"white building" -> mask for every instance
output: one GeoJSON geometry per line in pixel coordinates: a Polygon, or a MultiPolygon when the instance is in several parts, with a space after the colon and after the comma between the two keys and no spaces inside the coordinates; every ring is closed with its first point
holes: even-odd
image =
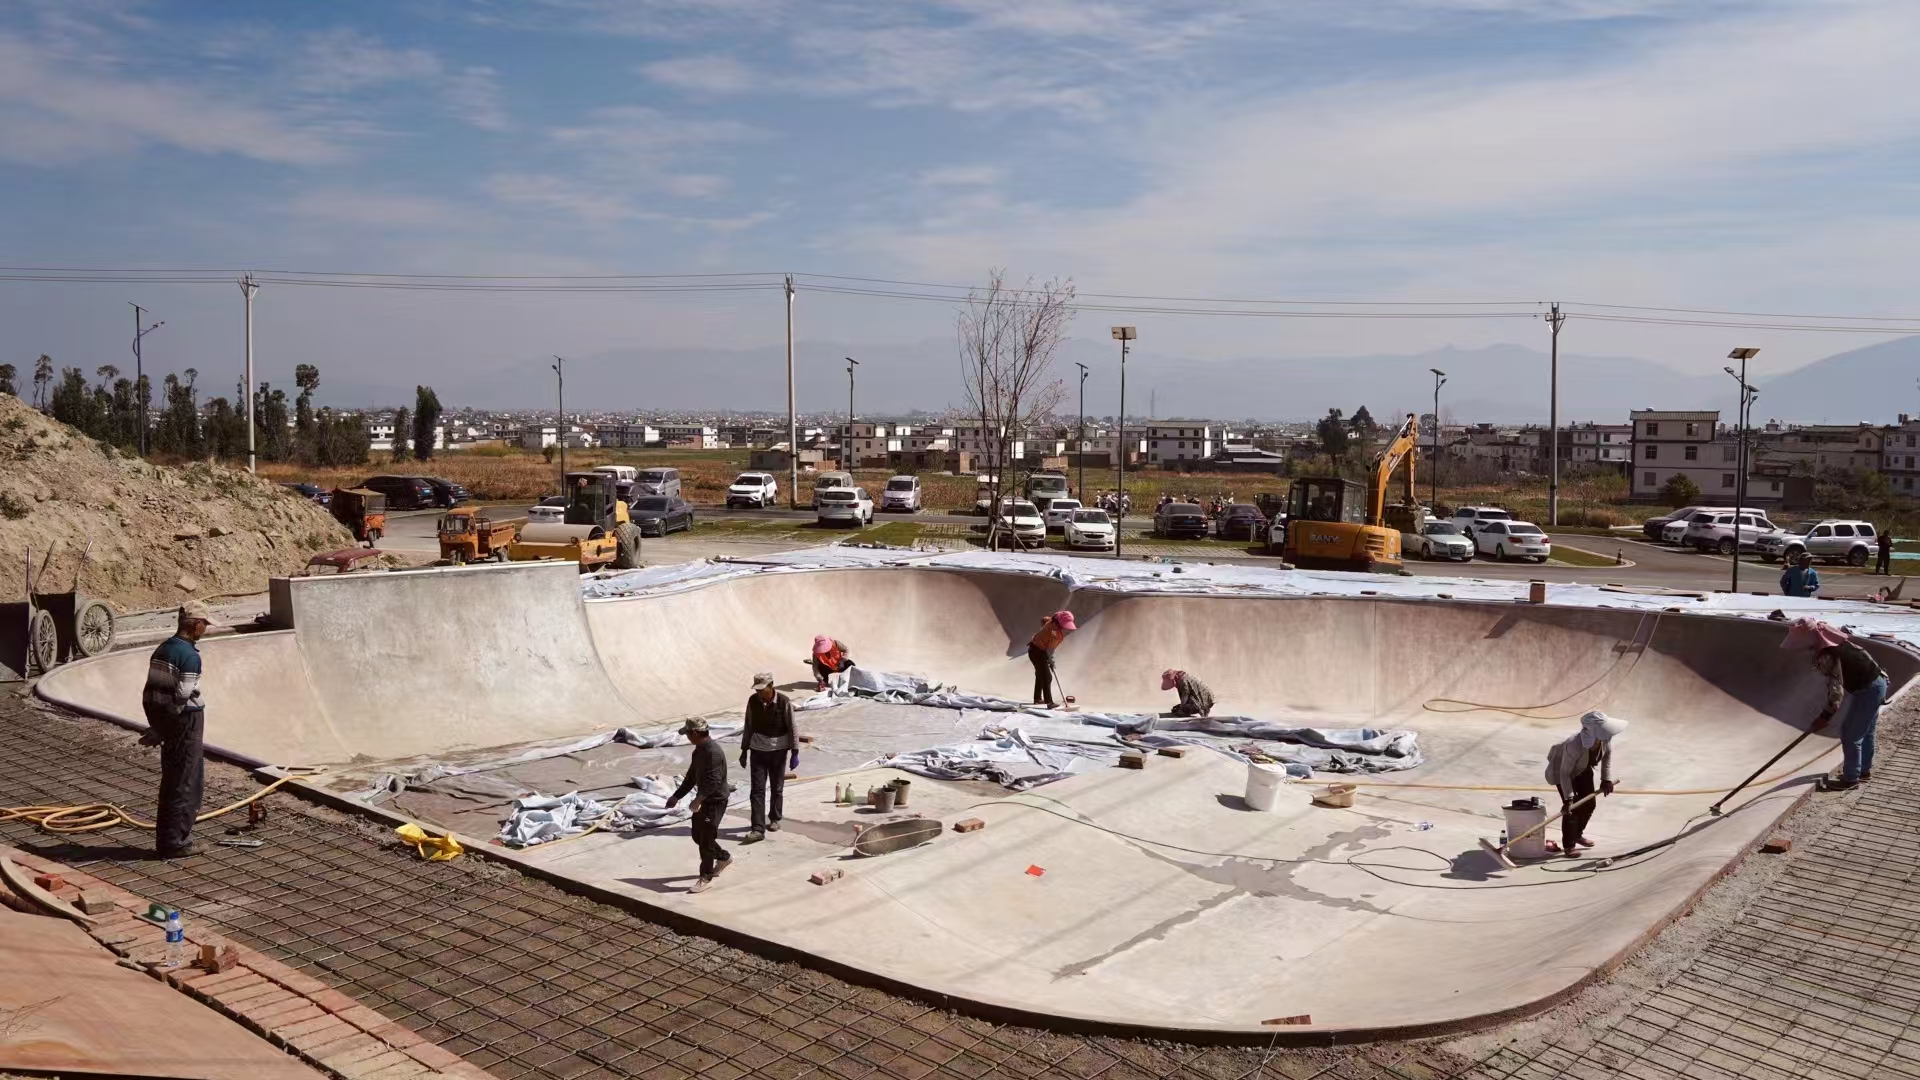
{"type": "Polygon", "coordinates": [[[1679,411],[1637,410],[1632,412],[1633,446],[1630,480],[1633,497],[1657,499],[1674,475],[1687,475],[1708,502],[1733,504],[1736,500],[1739,451],[1738,440],[1731,434],[1718,431],[1718,411],[1679,411]]]}
{"type": "Polygon", "coordinates": [[[660,440],[669,445],[700,449],[723,449],[716,427],[711,424],[662,422],[656,425],[660,440]]]}
{"type": "Polygon", "coordinates": [[[1192,421],[1172,420],[1151,422],[1145,426],[1146,460],[1149,465],[1158,465],[1181,461],[1203,461],[1214,455],[1214,430],[1208,421],[1192,421]]]}
{"type": "MultiPolygon", "coordinates": [[[[395,426],[392,422],[374,424],[369,426],[370,439],[369,450],[373,452],[392,451],[395,426]]],[[[443,424],[434,427],[433,450],[437,452],[446,448],[446,430],[443,424]]],[[[411,429],[409,435],[410,440],[412,436],[411,429]]]]}
{"type": "MultiPolygon", "coordinates": [[[[537,425],[523,430],[519,439],[522,448],[532,450],[543,450],[548,447],[560,445],[561,439],[560,428],[555,425],[537,425]]],[[[570,449],[591,449],[599,445],[595,435],[574,425],[569,425],[565,435],[565,446],[570,449]]]]}
{"type": "MultiPolygon", "coordinates": [[[[956,425],[952,430],[952,449],[975,456],[976,467],[984,469],[993,467],[1000,449],[998,427],[990,426],[984,427],[978,423],[956,425]]],[[[1027,457],[1026,439],[1017,435],[1009,441],[1008,453],[1013,461],[1017,462],[1027,457]]]]}

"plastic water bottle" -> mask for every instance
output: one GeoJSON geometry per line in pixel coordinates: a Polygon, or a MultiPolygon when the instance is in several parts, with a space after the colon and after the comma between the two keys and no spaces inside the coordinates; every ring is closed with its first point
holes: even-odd
{"type": "Polygon", "coordinates": [[[177,909],[170,913],[166,923],[166,941],[167,947],[164,966],[168,968],[176,968],[184,964],[186,947],[182,917],[177,909]]]}

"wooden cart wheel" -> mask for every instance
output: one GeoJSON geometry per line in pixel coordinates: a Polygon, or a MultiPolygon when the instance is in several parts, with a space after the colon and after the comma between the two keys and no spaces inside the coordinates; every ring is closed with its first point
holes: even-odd
{"type": "Polygon", "coordinates": [[[112,611],[105,603],[96,600],[87,602],[82,608],[76,620],[76,650],[81,656],[88,657],[99,655],[111,649],[115,638],[116,624],[112,611]]]}
{"type": "Polygon", "coordinates": [[[59,663],[59,649],[58,634],[54,618],[50,612],[36,609],[29,615],[28,628],[29,659],[41,674],[49,672],[59,663]]]}

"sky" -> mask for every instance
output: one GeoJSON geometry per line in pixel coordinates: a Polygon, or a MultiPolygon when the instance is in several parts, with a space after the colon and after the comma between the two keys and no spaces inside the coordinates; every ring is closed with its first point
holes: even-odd
{"type": "MultiPolygon", "coordinates": [[[[261,377],[290,382],[294,363],[316,363],[329,385],[432,382],[453,402],[461,381],[514,365],[637,349],[752,349],[784,340],[780,273],[801,274],[795,316],[804,378],[841,379],[840,351],[868,344],[951,356],[955,290],[842,281],[832,275],[966,288],[1002,267],[1016,280],[1070,277],[1084,294],[1310,301],[1316,310],[1502,312],[1478,318],[1283,318],[1084,309],[1073,334],[1104,342],[1111,322],[1139,325],[1138,358],[1348,357],[1548,340],[1541,304],[1568,303],[1563,350],[1645,358],[1694,375],[1716,372],[1731,345],[1760,346],[1759,377],[1884,338],[1844,333],[1606,321],[1607,304],[1805,314],[1881,316],[1920,328],[1920,303],[1906,296],[1920,239],[1920,70],[1907,54],[1920,35],[1920,5],[1907,0],[908,0],[436,0],[263,5],[142,0],[5,0],[0,13],[0,265],[207,271],[196,283],[0,281],[0,362],[128,365],[133,300],[167,324],[145,340],[154,371],[197,366],[204,384],[231,386],[240,366],[242,269],[266,279],[254,311],[261,377]],[[649,275],[682,291],[398,290],[323,286],[297,272],[506,276],[649,275]]],[[[1164,308],[1157,302],[1089,298],[1106,307],[1164,308]]],[[[633,378],[673,380],[670,363],[633,378]]]]}

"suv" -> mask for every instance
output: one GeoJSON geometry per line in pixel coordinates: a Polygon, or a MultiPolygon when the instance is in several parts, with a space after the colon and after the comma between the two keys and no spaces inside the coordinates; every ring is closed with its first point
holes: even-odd
{"type": "Polygon", "coordinates": [[[882,493],[882,510],[902,510],[912,514],[920,510],[922,494],[919,477],[911,475],[896,475],[888,480],[882,493]]]}
{"type": "Polygon", "coordinates": [[[1473,530],[1476,525],[1486,522],[1512,520],[1511,512],[1495,507],[1482,507],[1464,506],[1457,509],[1451,519],[1461,532],[1471,540],[1473,536],[1473,530]]]}
{"type": "Polygon", "coordinates": [[[777,482],[771,474],[763,472],[745,472],[737,476],[728,489],[726,497],[726,506],[730,508],[741,506],[764,508],[774,505],[777,500],[777,482]]]}
{"type": "Polygon", "coordinates": [[[1657,539],[1664,543],[1680,546],[1686,543],[1686,533],[1695,517],[1704,514],[1735,513],[1735,508],[1731,506],[1703,506],[1684,508],[1685,513],[1677,513],[1662,526],[1657,539]]]}
{"type": "Polygon", "coordinates": [[[814,479],[812,506],[816,511],[822,508],[821,496],[824,491],[850,489],[855,486],[851,473],[843,471],[820,471],[814,479]]]}
{"type": "Polygon", "coordinates": [[[1770,562],[1794,559],[1803,551],[1822,559],[1840,559],[1854,566],[1866,566],[1873,554],[1878,540],[1873,524],[1864,521],[1831,519],[1817,522],[1804,523],[1760,536],[1755,546],[1763,558],[1770,562]]]}
{"type": "Polygon", "coordinates": [[[1753,549],[1762,534],[1776,531],[1776,527],[1762,513],[1755,511],[1743,511],[1738,514],[1738,537],[1736,541],[1736,512],[1728,511],[1704,511],[1694,514],[1685,528],[1682,543],[1703,553],[1714,552],[1724,555],[1734,555],[1736,542],[1743,549],[1753,549]]]}
{"type": "Polygon", "coordinates": [[[1683,525],[1697,512],[1716,508],[1695,505],[1678,508],[1665,514],[1647,519],[1642,524],[1643,533],[1649,541],[1659,542],[1663,541],[1665,528],[1676,521],[1683,525]]]}
{"type": "Polygon", "coordinates": [[[368,478],[357,486],[379,493],[386,498],[388,507],[393,510],[414,510],[432,508],[438,503],[433,486],[424,479],[413,476],[379,475],[368,478]]]}
{"type": "Polygon", "coordinates": [[[451,508],[471,499],[470,492],[458,483],[440,477],[423,476],[414,478],[425,481],[433,490],[435,505],[445,508],[451,508]]]}
{"type": "Polygon", "coordinates": [[[633,495],[656,495],[677,496],[682,494],[682,485],[679,471],[675,468],[648,468],[640,471],[634,480],[633,495]]]}
{"type": "Polygon", "coordinates": [[[874,513],[874,505],[864,489],[856,487],[830,489],[816,492],[817,520],[820,525],[851,524],[859,528],[872,523],[874,513]]]}
{"type": "Polygon", "coordinates": [[[1044,547],[1046,539],[1046,524],[1041,511],[1029,500],[1015,496],[1002,496],[998,515],[1000,531],[992,541],[996,547],[1004,536],[1007,547],[1044,547]]]}

